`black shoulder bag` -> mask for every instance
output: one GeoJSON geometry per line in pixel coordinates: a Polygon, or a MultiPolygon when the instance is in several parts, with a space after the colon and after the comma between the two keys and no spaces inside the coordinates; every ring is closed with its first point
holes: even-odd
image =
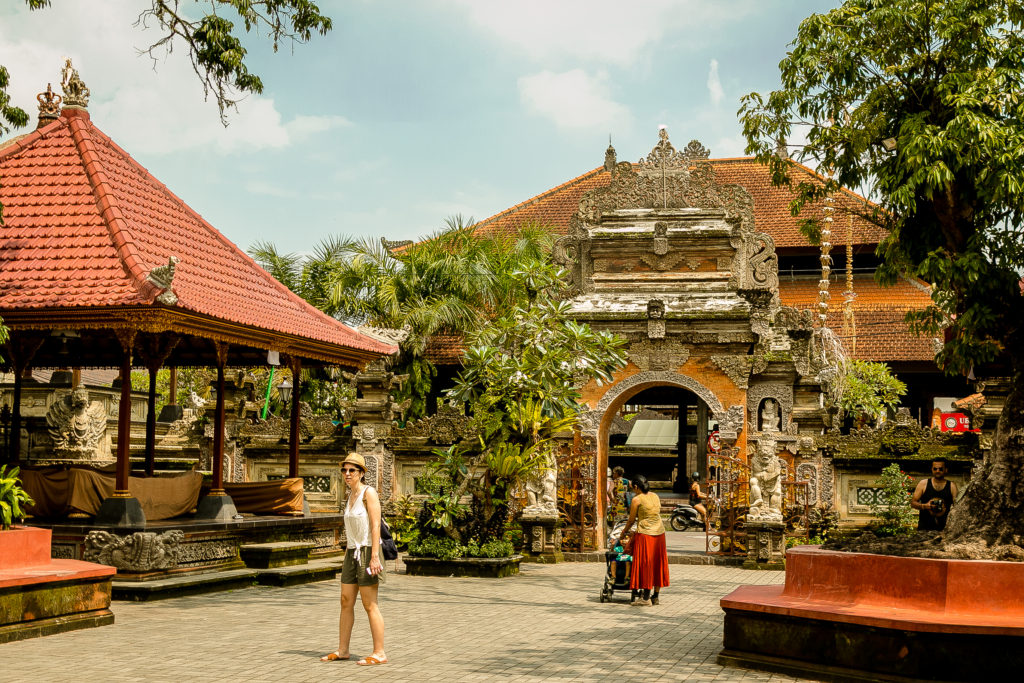
{"type": "Polygon", "coordinates": [[[395,542],[392,537],[389,526],[382,516],[380,534],[380,550],[382,557],[386,560],[396,560],[398,557],[398,550],[395,542]]]}

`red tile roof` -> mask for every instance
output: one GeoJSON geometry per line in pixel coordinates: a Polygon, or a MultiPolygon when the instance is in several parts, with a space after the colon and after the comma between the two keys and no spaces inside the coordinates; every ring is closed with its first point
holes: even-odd
{"type": "MultiPolygon", "coordinates": [[[[799,229],[799,221],[790,214],[789,204],[793,196],[787,189],[772,187],[768,169],[750,158],[710,159],[719,181],[724,184],[738,184],[746,188],[754,198],[755,228],[772,236],[777,248],[800,247],[813,247],[799,229]]],[[[611,176],[601,167],[588,172],[477,223],[476,230],[484,234],[509,234],[518,227],[534,222],[552,227],[558,235],[567,232],[570,219],[576,212],[582,195],[589,190],[609,184],[611,176]]],[[[856,216],[853,220],[854,244],[876,244],[884,235],[883,231],[856,216]]],[[[848,213],[837,212],[833,238],[833,244],[846,244],[848,213]]],[[[809,168],[793,162],[794,183],[804,180],[820,184],[822,178],[809,168]]],[[[839,209],[860,207],[866,200],[853,192],[845,191],[837,198],[836,204],[839,209]]],[[[804,208],[803,218],[820,216],[820,205],[804,208]]]]}
{"type": "MultiPolygon", "coordinates": [[[[907,311],[926,307],[932,301],[925,287],[919,283],[902,280],[890,287],[879,286],[870,274],[858,274],[854,279],[853,290],[856,296],[853,303],[854,325],[848,334],[844,332],[844,281],[832,282],[830,289],[830,308],[827,320],[828,326],[836,332],[853,358],[877,361],[933,361],[935,353],[934,342],[929,338],[916,335],[910,332],[904,320],[907,311]]],[[[779,296],[782,304],[800,309],[816,309],[818,298],[818,278],[791,279],[783,275],[780,279],[779,296]]]]}
{"type": "Polygon", "coordinates": [[[392,353],[396,348],[359,333],[318,310],[288,290],[166,188],[92,123],[86,111],[66,108],[58,120],[0,146],[0,201],[3,205],[5,225],[0,228],[0,315],[28,309],[120,307],[164,307],[154,299],[162,290],[145,279],[151,268],[166,265],[170,256],[178,257],[172,288],[179,301],[168,309],[188,312],[292,339],[314,340],[327,350],[333,345],[371,356],[392,353]]]}

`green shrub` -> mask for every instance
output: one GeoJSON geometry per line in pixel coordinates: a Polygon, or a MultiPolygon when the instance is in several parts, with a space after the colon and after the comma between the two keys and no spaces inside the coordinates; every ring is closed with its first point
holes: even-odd
{"type": "Polygon", "coordinates": [[[431,557],[443,560],[459,559],[465,555],[466,548],[453,539],[445,537],[433,536],[426,536],[409,545],[408,554],[417,557],[431,557]]]}
{"type": "Polygon", "coordinates": [[[872,525],[872,531],[878,536],[895,536],[913,533],[915,526],[914,522],[915,514],[910,504],[911,495],[914,487],[914,480],[902,470],[896,462],[883,469],[881,477],[875,483],[882,488],[881,501],[872,504],[871,509],[877,519],[872,525]]]}
{"type": "Polygon", "coordinates": [[[508,557],[512,555],[514,551],[513,544],[506,540],[493,539],[481,545],[477,545],[476,541],[471,541],[466,550],[466,555],[472,557],[484,557],[489,558],[508,557]]]}
{"type": "Polygon", "coordinates": [[[20,469],[14,465],[8,472],[4,464],[0,469],[0,530],[10,529],[14,523],[21,521],[25,516],[25,506],[35,503],[22,487],[18,476],[20,469]]]}
{"type": "Polygon", "coordinates": [[[411,496],[400,496],[396,501],[393,514],[387,517],[393,538],[399,550],[406,550],[420,537],[416,511],[416,503],[411,496]]]}

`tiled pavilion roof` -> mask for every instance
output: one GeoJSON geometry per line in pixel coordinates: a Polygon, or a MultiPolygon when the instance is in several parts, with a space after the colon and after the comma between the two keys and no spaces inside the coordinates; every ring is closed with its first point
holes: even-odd
{"type": "MultiPolygon", "coordinates": [[[[785,188],[772,187],[769,171],[752,157],[739,158],[709,159],[720,184],[739,184],[749,191],[754,199],[755,228],[772,236],[777,249],[796,248],[815,248],[799,230],[799,220],[790,214],[789,204],[793,197],[785,188]]],[[[567,232],[571,217],[575,214],[582,196],[588,191],[609,184],[612,176],[602,166],[559,185],[477,223],[476,230],[482,234],[507,234],[526,224],[537,223],[551,227],[558,235],[567,232]]],[[[857,217],[853,217],[853,243],[859,245],[876,245],[885,234],[881,229],[857,217]]],[[[793,162],[794,182],[807,181],[821,184],[822,178],[806,166],[793,162]]],[[[836,199],[837,208],[861,206],[866,199],[846,190],[836,199]]],[[[839,210],[833,232],[833,243],[837,245],[845,244],[848,227],[839,210]]],[[[815,216],[820,206],[804,208],[804,217],[815,216]]]]}
{"type": "MultiPolygon", "coordinates": [[[[933,341],[910,333],[903,321],[907,311],[928,305],[931,300],[924,283],[904,281],[890,288],[881,288],[871,276],[858,274],[854,282],[856,335],[855,358],[878,361],[932,361],[934,357],[933,341]]],[[[708,159],[720,183],[741,185],[751,193],[754,203],[755,228],[772,236],[779,254],[808,252],[817,248],[799,231],[799,220],[791,215],[789,207],[792,195],[787,189],[772,187],[769,171],[752,157],[708,159]]],[[[509,234],[525,224],[536,223],[550,227],[558,234],[566,233],[584,192],[610,184],[611,175],[603,166],[581,175],[477,223],[476,230],[483,234],[509,234]]],[[[852,192],[845,191],[836,198],[837,213],[832,241],[837,250],[846,243],[848,232],[852,227],[852,243],[862,248],[877,244],[884,236],[884,231],[860,218],[841,210],[863,206],[867,200],[852,192]]],[[[783,304],[800,308],[814,308],[817,301],[818,279],[787,279],[784,274],[780,276],[780,298],[783,304]]],[[[831,286],[831,308],[827,324],[842,337],[842,281],[831,286]]],[[[794,181],[822,182],[822,177],[806,166],[793,162],[794,181]]],[[[458,339],[437,340],[439,360],[455,357],[458,339]]],[[[821,205],[804,208],[804,216],[815,216],[821,205]]],[[[852,340],[843,339],[849,352],[852,340]]]]}
{"type": "Polygon", "coordinates": [[[111,317],[130,315],[168,329],[344,365],[360,365],[380,355],[394,352],[394,347],[358,332],[316,309],[284,287],[182,201],[96,127],[84,109],[66,107],[59,118],[26,135],[0,144],[0,200],[4,208],[0,245],[0,315],[12,329],[46,329],[55,318],[70,318],[66,328],[106,327],[111,317]],[[153,268],[167,265],[171,256],[178,258],[171,288],[178,301],[169,305],[155,299],[164,290],[146,278],[153,268]]]}

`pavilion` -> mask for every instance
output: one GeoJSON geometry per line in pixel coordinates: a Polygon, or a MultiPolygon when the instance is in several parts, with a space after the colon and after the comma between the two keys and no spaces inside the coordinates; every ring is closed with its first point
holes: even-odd
{"type": "MultiPolygon", "coordinates": [[[[160,367],[217,367],[213,447],[213,481],[211,493],[200,501],[198,519],[227,520],[235,510],[223,487],[225,367],[288,364],[297,384],[301,367],[337,366],[354,371],[397,348],[354,330],[318,310],[280,284],[133,159],[93,123],[87,110],[89,92],[68,60],[63,73],[63,98],[49,88],[39,96],[39,123],[34,132],[0,143],[0,201],[3,207],[0,247],[0,316],[10,332],[3,349],[3,368],[14,371],[11,434],[21,434],[21,381],[33,367],[115,367],[120,369],[115,491],[101,506],[95,523],[136,528],[146,525],[142,507],[128,492],[131,368],[142,365],[151,373],[146,441],[147,464],[153,468],[155,376],[160,367]]],[[[299,401],[291,401],[289,477],[298,476],[299,401]]],[[[4,458],[18,463],[21,438],[14,437],[4,458]]]]}

